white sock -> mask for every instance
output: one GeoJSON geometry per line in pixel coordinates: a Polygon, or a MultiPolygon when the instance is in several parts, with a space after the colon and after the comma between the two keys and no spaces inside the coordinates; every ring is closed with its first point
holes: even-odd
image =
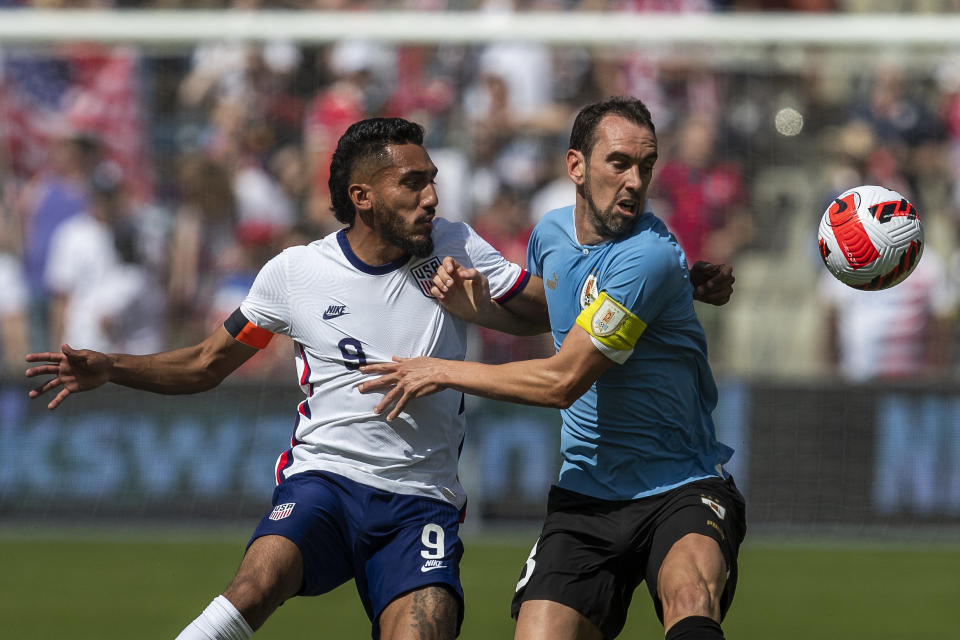
{"type": "Polygon", "coordinates": [[[177,636],[176,640],[249,640],[254,632],[230,601],[221,595],[215,598],[206,609],[177,636]]]}

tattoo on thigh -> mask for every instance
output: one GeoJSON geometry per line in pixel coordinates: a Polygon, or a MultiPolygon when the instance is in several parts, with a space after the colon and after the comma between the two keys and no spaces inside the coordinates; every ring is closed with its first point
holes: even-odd
{"type": "Polygon", "coordinates": [[[447,590],[440,587],[428,587],[415,592],[410,611],[412,636],[420,640],[453,640],[456,636],[456,627],[459,603],[447,590]]]}

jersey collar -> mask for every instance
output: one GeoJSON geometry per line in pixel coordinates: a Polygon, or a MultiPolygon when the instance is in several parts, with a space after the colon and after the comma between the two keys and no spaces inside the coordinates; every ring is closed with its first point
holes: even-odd
{"type": "Polygon", "coordinates": [[[396,260],[377,266],[370,265],[362,261],[353,251],[346,236],[346,229],[341,229],[336,236],[339,245],[343,253],[348,260],[355,268],[364,273],[371,275],[382,275],[390,273],[406,265],[411,256],[406,255],[396,260]]]}

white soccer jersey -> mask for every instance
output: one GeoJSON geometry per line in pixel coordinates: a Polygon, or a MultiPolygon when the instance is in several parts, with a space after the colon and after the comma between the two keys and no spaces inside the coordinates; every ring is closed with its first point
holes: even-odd
{"type": "Polygon", "coordinates": [[[368,378],[357,370],[365,363],[389,362],[393,356],[409,357],[422,356],[463,360],[466,346],[466,323],[444,311],[429,294],[429,285],[443,256],[452,256],[464,266],[477,268],[488,278],[493,298],[503,302],[524,288],[530,276],[521,267],[506,260],[467,225],[435,218],[433,222],[434,255],[427,258],[406,258],[381,266],[366,265],[352,252],[343,229],[310,244],[287,249],[264,266],[239,310],[225,325],[236,339],[260,348],[266,344],[267,332],[288,335],[294,340],[297,371],[306,399],[299,404],[290,448],[277,459],[277,482],[303,471],[326,470],[386,491],[435,497],[462,507],[467,497],[457,478],[457,463],[464,436],[463,394],[450,389],[411,401],[397,419],[390,421],[373,410],[383,397],[382,393],[360,394],[357,386],[368,378]]]}

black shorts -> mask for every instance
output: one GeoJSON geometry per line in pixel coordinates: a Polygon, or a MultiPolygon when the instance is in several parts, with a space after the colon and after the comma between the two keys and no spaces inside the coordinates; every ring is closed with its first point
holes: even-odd
{"type": "Polygon", "coordinates": [[[696,481],[661,494],[630,501],[607,501],[583,495],[554,486],[549,492],[547,514],[541,534],[524,567],[512,602],[511,613],[515,618],[525,600],[550,600],[573,608],[592,621],[602,632],[605,638],[614,638],[622,631],[634,589],[645,580],[662,623],[662,604],[657,594],[657,579],[662,562],[675,542],[690,532],[706,535],[718,541],[729,572],[721,602],[721,615],[725,615],[732,602],[737,582],[737,555],[746,530],[744,499],[732,481],[717,478],[696,481]]]}

